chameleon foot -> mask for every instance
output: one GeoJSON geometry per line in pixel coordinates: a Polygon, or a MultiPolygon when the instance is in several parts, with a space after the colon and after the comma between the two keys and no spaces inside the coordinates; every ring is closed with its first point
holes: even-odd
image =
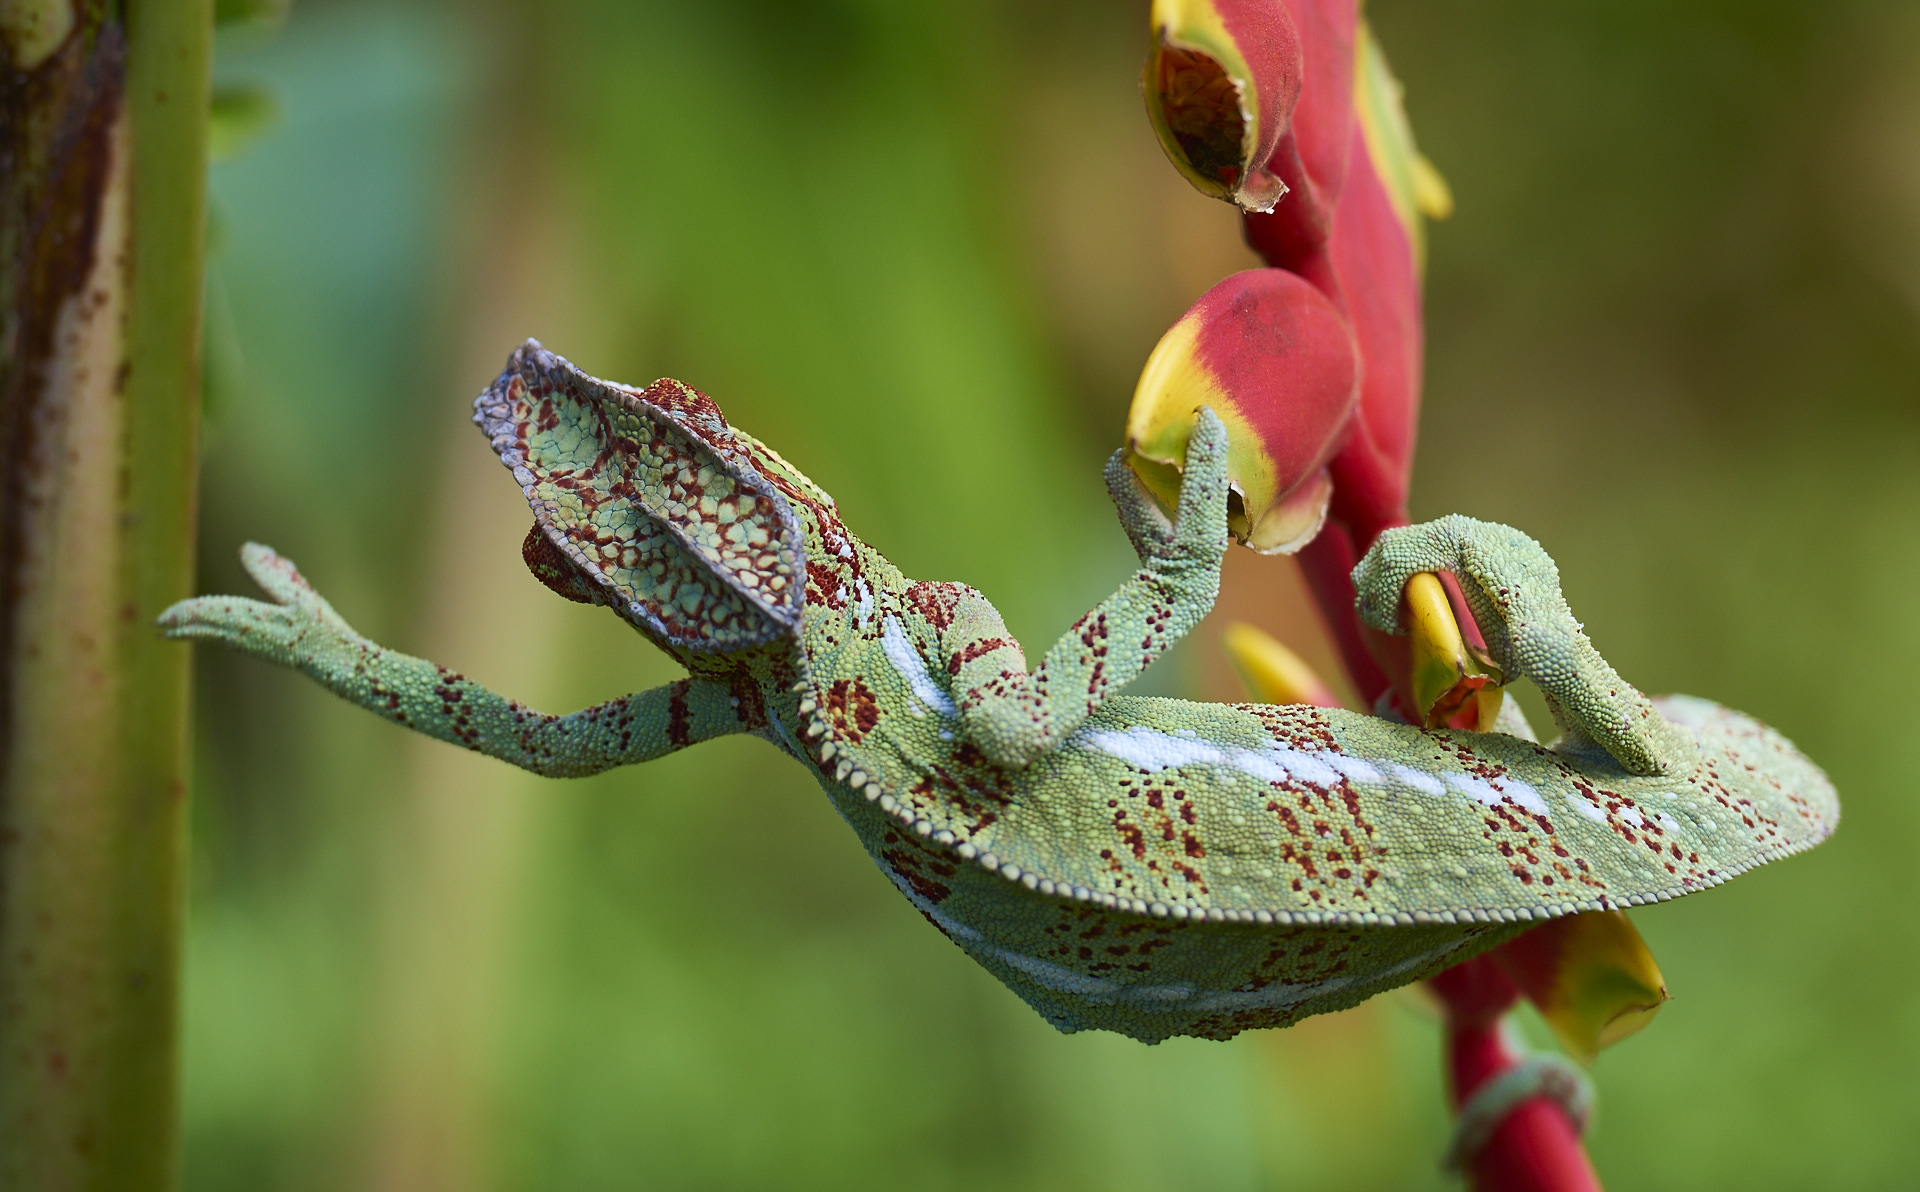
{"type": "Polygon", "coordinates": [[[216,641],[284,665],[295,665],[323,641],[331,646],[361,641],[359,635],[303,577],[293,563],[266,546],[250,542],[241,549],[241,560],[248,574],[274,602],[229,596],[205,596],[180,602],[167,609],[156,621],[167,638],[216,641]]]}
{"type": "Polygon", "coordinates": [[[1365,623],[1386,633],[1404,633],[1397,621],[1401,595],[1412,575],[1425,571],[1453,571],[1496,662],[1509,678],[1526,676],[1541,690],[1565,735],[1559,749],[1572,753],[1596,743],[1631,774],[1667,774],[1692,754],[1688,746],[1641,692],[1625,681],[1595,649],[1563,599],[1556,565],[1536,541],[1511,527],[1454,515],[1436,521],[1385,531],[1352,572],[1358,610],[1365,623]]]}

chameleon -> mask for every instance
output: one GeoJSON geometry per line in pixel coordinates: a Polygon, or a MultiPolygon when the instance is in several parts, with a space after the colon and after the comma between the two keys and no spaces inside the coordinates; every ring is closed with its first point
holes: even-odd
{"type": "Polygon", "coordinates": [[[1151,1043],[1182,1035],[1219,1039],[1345,1007],[1453,965],[1554,917],[1670,900],[1821,842],[1837,825],[1838,799],[1822,772],[1773,729],[1701,698],[1646,698],[1599,656],[1563,599],[1554,561],[1521,531],[1457,516],[1385,532],[1354,570],[1358,614],[1377,629],[1396,633],[1401,589],[1419,571],[1453,571],[1504,675],[1533,680],[1561,731],[1549,747],[1516,715],[1487,732],[1426,730],[1376,715],[1305,705],[1225,704],[1126,696],[1121,690],[1212,609],[1228,539],[1227,429],[1210,409],[1198,409],[1176,509],[1165,511],[1115,453],[1104,478],[1140,567],[1061,636],[1032,669],[991,602],[964,583],[912,581],[843,526],[833,499],[775,451],[729,423],[706,394],[669,378],[639,389],[594,378],[529,339],[476,401],[474,419],[529,501],[534,520],[521,549],[531,573],[567,600],[607,607],[686,669],[686,678],[566,715],[541,714],[434,663],[384,648],[357,634],[291,563],[262,545],[243,547],[243,565],[271,600],[209,595],[175,604],[158,621],[168,637],[215,641],[305,673],[339,696],[413,730],[551,777],[590,775],[733,733],[760,737],[807,767],[883,873],[925,918],[1061,1031],[1111,1030],[1151,1043]]]}

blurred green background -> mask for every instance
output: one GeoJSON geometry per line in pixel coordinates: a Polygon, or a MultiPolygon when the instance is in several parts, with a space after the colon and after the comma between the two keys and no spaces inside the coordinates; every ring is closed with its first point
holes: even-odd
{"type": "MultiPolygon", "coordinates": [[[[1098,481],[1142,361],[1161,331],[1216,278],[1249,263],[1230,211],[1189,191],[1159,156],[1137,97],[1146,5],[1074,0],[559,0],[519,5],[302,0],[277,36],[227,35],[221,77],[272,86],[286,117],[249,155],[216,169],[202,590],[245,591],[233,550],[253,537],[286,551],[362,631],[559,712],[667,679],[671,668],[610,616],[551,598],[518,563],[526,507],[466,420],[469,401],[527,334],[606,377],[691,381],[834,492],[849,523],[915,577],[967,579],[996,600],[1028,647],[1047,642],[1129,568],[1098,481]]],[[[1651,1028],[1601,1058],[1593,1156],[1615,1189],[1910,1187],[1920,1107],[1920,918],[1912,914],[1920,816],[1911,727],[1920,635],[1920,6],[1861,0],[1373,0],[1369,13],[1403,81],[1420,143],[1453,184],[1460,213],[1431,233],[1428,386],[1415,515],[1460,511],[1520,524],[1558,556],[1571,601],[1608,657],[1643,686],[1721,698],[1777,724],[1832,772],[1847,818],[1830,845],[1712,892],[1635,914],[1677,997],[1651,1028]]],[[[1057,1035],[923,922],[878,873],[805,775],[758,741],[734,739],[592,781],[550,782],[404,735],[281,671],[201,652],[186,1106],[187,1186],[195,1192],[331,1189],[1366,1189],[1444,1187],[1436,1025],[1411,995],[1227,1044],[1057,1035]]],[[[1153,690],[1225,696],[1200,641],[1147,677],[1153,690]]],[[[1239,596],[1291,601],[1284,572],[1242,573],[1239,596]]]]}

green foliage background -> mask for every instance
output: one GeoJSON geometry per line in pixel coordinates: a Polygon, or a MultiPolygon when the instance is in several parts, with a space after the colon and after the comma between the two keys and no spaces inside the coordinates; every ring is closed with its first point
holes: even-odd
{"type": "MultiPolygon", "coordinates": [[[[688,379],[835,493],[850,523],[911,574],[979,585],[1029,644],[1045,642],[1127,570],[1097,477],[1156,336],[1214,279],[1248,263],[1227,210],[1187,191],[1160,159],[1138,105],[1145,6],[1077,0],[558,0],[526,5],[302,1],[279,36],[223,42],[222,77],[272,85],[286,119],[246,157],[217,168],[203,591],[244,591],[233,548],[251,536],[285,550],[362,630],[560,711],[665,679],[670,669],[609,617],[550,598],[517,564],[525,506],[466,422],[467,403],[528,333],[602,376],[688,379]]],[[[1377,0],[1368,7],[1460,213],[1431,233],[1428,396],[1415,509],[1511,520],[1546,542],[1600,648],[1642,686],[1722,698],[1776,723],[1831,770],[1848,815],[1831,845],[1708,894],[1635,914],[1677,997],[1652,1028],[1601,1058],[1594,1158],[1615,1188],[1902,1187],[1920,1107],[1920,933],[1911,885],[1920,832],[1910,721],[1920,648],[1920,9],[1865,0],[1377,0]]],[[[1058,1036],[924,924],[874,869],[798,768],[741,739],[590,781],[547,783],[405,735],[257,663],[201,654],[187,1077],[188,1186],[197,1192],[333,1189],[1356,1189],[1443,1187],[1436,1028],[1411,997],[1231,1045],[1058,1036]]],[[[1163,692],[1191,687],[1191,656],[1148,677],[1163,692]]]]}

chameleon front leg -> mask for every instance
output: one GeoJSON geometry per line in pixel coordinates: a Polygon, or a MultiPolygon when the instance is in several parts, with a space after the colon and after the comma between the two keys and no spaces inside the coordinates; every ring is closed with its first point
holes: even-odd
{"type": "Polygon", "coordinates": [[[1423,571],[1453,571],[1462,581],[1462,590],[1495,660],[1510,678],[1524,675],[1540,689],[1566,737],[1560,749],[1596,743],[1632,774],[1666,774],[1693,753],[1682,732],[1667,722],[1641,692],[1623,679],[1594,648],[1563,598],[1556,564],[1534,539],[1510,527],[1453,514],[1436,521],[1385,531],[1353,571],[1358,610],[1364,622],[1387,633],[1402,632],[1397,623],[1401,594],[1410,576],[1423,571]]]}
{"type": "Polygon", "coordinates": [[[1191,434],[1176,517],[1170,521],[1117,453],[1107,467],[1107,480],[1124,528],[1141,559],[1141,569],[1066,632],[1031,673],[997,610],[981,595],[968,588],[941,638],[964,732],[993,762],[1022,769],[1069,737],[1107,697],[1121,689],[1204,618],[1217,598],[1221,564],[1228,540],[1226,471],[1228,436],[1223,422],[1209,409],[1200,409],[1191,434]]]}
{"type": "Polygon", "coordinates": [[[169,638],[216,641],[304,673],[348,701],[416,731],[550,777],[575,777],[654,758],[706,739],[753,730],[737,710],[726,685],[699,679],[681,680],[560,717],[529,709],[432,662],[386,649],[358,635],[304,579],[293,564],[266,547],[250,543],[241,551],[244,568],[276,602],[217,596],[188,599],[169,608],[157,622],[169,638]]]}

